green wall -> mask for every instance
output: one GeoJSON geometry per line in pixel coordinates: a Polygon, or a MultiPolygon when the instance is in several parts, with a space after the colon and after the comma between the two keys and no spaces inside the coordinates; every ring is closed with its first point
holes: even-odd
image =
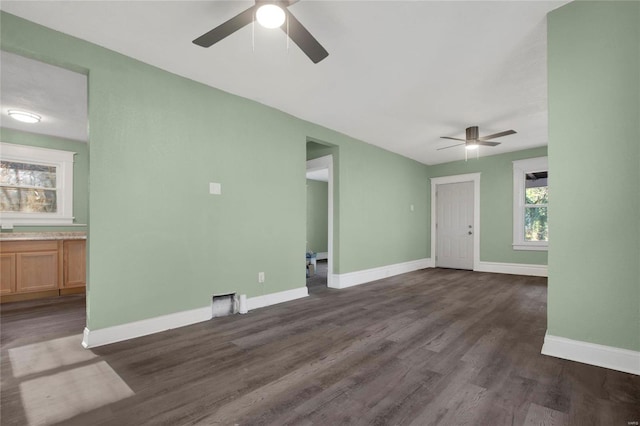
{"type": "Polygon", "coordinates": [[[339,208],[340,226],[339,230],[340,242],[340,273],[349,272],[425,258],[429,257],[430,243],[429,202],[428,198],[429,188],[427,169],[424,165],[369,145],[361,147],[351,144],[340,147],[340,203],[339,208]],[[414,204],[414,211],[410,210],[410,204],[414,204]]]}
{"type": "Polygon", "coordinates": [[[549,110],[549,160],[552,173],[552,199],[550,205],[550,215],[553,225],[549,254],[548,334],[572,339],[640,351],[640,158],[640,2],[586,2],[571,3],[550,13],[548,22],[549,110]]]}
{"type": "Polygon", "coordinates": [[[305,245],[306,200],[305,181],[306,142],[309,138],[335,144],[336,200],[334,273],[343,273],[428,257],[428,181],[424,165],[257,103],[166,72],[111,51],[37,25],[3,12],[1,16],[1,45],[3,49],[65,67],[89,71],[90,164],[91,195],[88,209],[91,219],[89,241],[88,326],[91,330],[210,305],[211,294],[236,291],[251,297],[305,286],[305,275],[299,264],[305,245]],[[221,182],[222,196],[208,194],[208,182],[221,182]],[[257,284],[257,273],[265,271],[266,283],[257,284]],[[417,207],[413,213],[408,209],[411,203],[417,207]]]}
{"type": "MultiPolygon", "coordinates": [[[[528,264],[547,264],[547,251],[533,251],[513,250],[513,161],[522,159],[547,156],[547,147],[532,149],[485,157],[435,165],[428,168],[430,177],[437,177],[480,172],[480,261],[528,264]]],[[[550,171],[550,179],[555,186],[554,170],[550,171]]],[[[550,217],[550,226],[555,233],[554,218],[550,217]]]]}
{"type": "MultiPolygon", "coordinates": [[[[82,225],[86,225],[88,221],[89,183],[89,151],[88,144],[84,142],[37,134],[25,132],[7,128],[0,128],[0,141],[8,143],[75,152],[74,161],[74,180],[73,201],[74,224],[82,225]]],[[[87,226],[68,226],[44,227],[16,226],[12,232],[49,231],[85,231],[87,226]]]]}
{"type": "Polygon", "coordinates": [[[307,179],[306,183],[307,187],[307,222],[306,245],[307,249],[316,253],[324,252],[328,252],[328,183],[326,182],[311,180],[307,179]]]}

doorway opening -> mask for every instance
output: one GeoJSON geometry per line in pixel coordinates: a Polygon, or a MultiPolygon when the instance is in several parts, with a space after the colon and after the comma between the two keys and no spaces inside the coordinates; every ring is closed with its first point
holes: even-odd
{"type": "Polygon", "coordinates": [[[2,94],[2,144],[11,147],[11,154],[2,156],[3,174],[1,200],[3,217],[0,224],[4,233],[0,302],[4,311],[21,312],[23,321],[15,321],[12,333],[47,310],[51,309],[50,333],[67,333],[72,322],[76,335],[82,332],[81,321],[86,325],[87,238],[89,207],[88,70],[68,65],[62,66],[6,51],[0,51],[2,94]],[[8,111],[26,114],[32,119],[26,121],[14,118],[8,111]],[[48,233],[45,239],[38,233],[48,233]]]}
{"type": "MultiPolygon", "coordinates": [[[[333,256],[333,185],[333,154],[328,154],[306,161],[307,210],[306,249],[306,264],[307,278],[306,283],[310,293],[319,292],[332,286],[333,256]]],[[[309,144],[317,145],[316,149],[326,150],[331,148],[314,142],[307,142],[309,158],[309,144]]]]}

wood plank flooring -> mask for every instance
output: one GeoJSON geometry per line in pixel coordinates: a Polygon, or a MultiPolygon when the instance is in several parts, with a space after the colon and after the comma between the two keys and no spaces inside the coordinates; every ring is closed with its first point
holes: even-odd
{"type": "Polygon", "coordinates": [[[546,324],[546,279],[443,269],[426,269],[343,290],[317,289],[307,298],[186,327],[86,351],[79,348],[84,321],[84,299],[75,295],[57,300],[8,304],[1,307],[1,425],[49,424],[88,425],[446,425],[632,425],[640,420],[640,377],[540,355],[546,324]],[[47,353],[52,359],[41,359],[47,353]]]}

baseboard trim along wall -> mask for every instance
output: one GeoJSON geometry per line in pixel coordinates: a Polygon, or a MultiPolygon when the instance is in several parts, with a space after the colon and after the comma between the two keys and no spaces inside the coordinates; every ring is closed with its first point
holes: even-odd
{"type": "Polygon", "coordinates": [[[547,265],[531,264],[518,264],[512,263],[490,262],[480,261],[474,269],[474,271],[483,272],[497,273],[521,275],[535,276],[548,277],[548,269],[547,265]]]}
{"type": "Polygon", "coordinates": [[[333,280],[330,286],[332,288],[342,289],[401,274],[427,268],[434,267],[434,263],[431,258],[425,258],[412,261],[357,271],[341,274],[333,274],[333,280]]]}
{"type": "Polygon", "coordinates": [[[308,296],[308,290],[306,286],[280,292],[268,294],[262,296],[252,297],[247,299],[247,306],[249,311],[260,308],[285,302],[290,301],[308,296]]]}
{"type": "MultiPolygon", "coordinates": [[[[156,317],[96,330],[84,329],[82,345],[85,348],[92,348],[135,338],[197,323],[212,319],[212,305],[206,307],[164,315],[156,317]]],[[[252,310],[301,298],[308,296],[307,286],[285,291],[247,298],[247,308],[252,310]]]]}
{"type": "Polygon", "coordinates": [[[640,352],[580,341],[570,339],[546,334],[541,352],[542,354],[610,369],[638,375],[640,375],[640,352]]]}

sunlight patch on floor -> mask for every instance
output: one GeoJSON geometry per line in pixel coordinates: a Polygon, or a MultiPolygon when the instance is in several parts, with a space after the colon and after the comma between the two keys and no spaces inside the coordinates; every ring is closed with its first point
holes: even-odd
{"type": "Polygon", "coordinates": [[[19,378],[28,375],[51,370],[60,367],[87,361],[97,357],[94,353],[81,347],[82,335],[75,335],[9,349],[8,351],[14,377],[19,378]]]}
{"type": "Polygon", "coordinates": [[[62,372],[25,381],[20,384],[20,392],[24,409],[29,425],[48,425],[59,422],[80,414],[134,395],[134,393],[129,387],[105,361],[100,361],[86,366],[75,368],[62,372]]]}

